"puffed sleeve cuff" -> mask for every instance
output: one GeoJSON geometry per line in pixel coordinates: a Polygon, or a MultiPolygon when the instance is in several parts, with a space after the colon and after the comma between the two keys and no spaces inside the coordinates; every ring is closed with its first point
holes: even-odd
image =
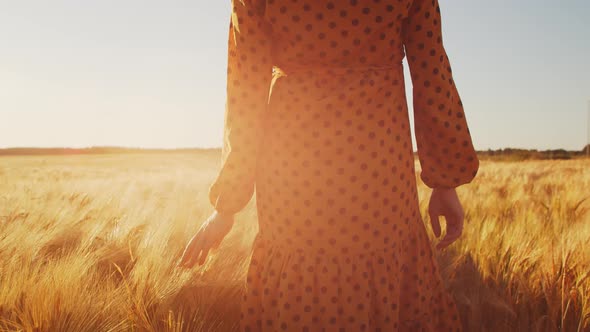
{"type": "Polygon", "coordinates": [[[477,174],[479,169],[479,159],[474,150],[468,157],[464,159],[462,159],[460,164],[454,164],[451,162],[446,164],[442,163],[437,165],[433,165],[425,160],[421,160],[421,164],[424,165],[420,173],[420,178],[425,185],[430,188],[455,188],[471,182],[477,174]]]}

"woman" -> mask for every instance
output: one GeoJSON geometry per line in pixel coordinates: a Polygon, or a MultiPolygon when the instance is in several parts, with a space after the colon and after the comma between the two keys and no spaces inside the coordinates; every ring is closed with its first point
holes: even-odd
{"type": "Polygon", "coordinates": [[[455,304],[443,285],[419,210],[414,163],[403,75],[402,59],[407,56],[413,84],[415,129],[422,181],[433,190],[428,208],[435,236],[440,236],[439,216],[445,216],[448,231],[437,248],[445,248],[461,235],[463,212],[455,191],[457,186],[471,182],[478,170],[479,164],[442,40],[440,11],[438,0],[233,0],[229,39],[227,96],[222,167],[209,192],[209,198],[216,211],[203,225],[186,247],[182,262],[186,266],[204,262],[209,251],[217,246],[232,227],[233,215],[245,207],[256,190],[259,231],[255,239],[242,302],[241,327],[243,331],[457,331],[461,328],[455,304]]]}

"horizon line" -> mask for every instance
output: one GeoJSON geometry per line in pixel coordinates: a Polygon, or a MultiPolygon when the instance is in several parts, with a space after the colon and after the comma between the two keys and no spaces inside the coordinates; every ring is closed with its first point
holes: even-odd
{"type": "MultiPolygon", "coordinates": [[[[80,150],[103,149],[137,150],[150,150],[167,151],[190,150],[218,150],[222,148],[221,146],[209,147],[200,147],[196,146],[190,147],[143,147],[116,145],[95,145],[91,146],[85,146],[81,147],[69,146],[45,146],[41,147],[37,146],[20,146],[0,147],[0,151],[15,150],[80,150]]],[[[545,151],[559,151],[561,150],[569,152],[578,152],[585,151],[590,144],[586,144],[580,149],[551,148],[551,149],[526,148],[520,147],[513,147],[478,149],[474,150],[478,152],[494,151],[509,150],[521,150],[542,152],[545,151]]],[[[414,153],[417,153],[417,150],[413,150],[414,153]]]]}

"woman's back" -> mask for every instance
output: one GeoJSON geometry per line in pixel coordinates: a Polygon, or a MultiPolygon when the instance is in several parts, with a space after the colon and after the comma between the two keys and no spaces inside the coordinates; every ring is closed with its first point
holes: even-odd
{"type": "Polygon", "coordinates": [[[422,169],[421,178],[430,187],[453,187],[470,182],[478,170],[478,160],[472,145],[462,106],[442,43],[439,8],[437,0],[364,1],[344,0],[234,0],[229,42],[228,97],[222,170],[210,189],[210,201],[218,211],[230,214],[241,210],[250,200],[255,188],[259,228],[253,249],[242,306],[242,329],[248,331],[291,331],[460,330],[460,325],[454,303],[444,289],[420,213],[402,66],[405,46],[412,75],[416,139],[422,169]]]}
{"type": "Polygon", "coordinates": [[[261,14],[270,27],[273,46],[273,61],[279,66],[294,65],[317,68],[325,66],[348,67],[371,66],[381,66],[401,63],[404,56],[402,34],[402,21],[407,15],[411,1],[340,1],[328,0],[306,1],[276,1],[268,1],[261,14]]]}

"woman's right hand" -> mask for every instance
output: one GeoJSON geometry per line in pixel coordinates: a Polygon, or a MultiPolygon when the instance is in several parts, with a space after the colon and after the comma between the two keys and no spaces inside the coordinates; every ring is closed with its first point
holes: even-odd
{"type": "Polygon", "coordinates": [[[227,215],[214,211],[212,215],[201,225],[199,229],[190,240],[186,246],[178,264],[180,266],[187,268],[192,268],[195,264],[202,265],[205,261],[210,251],[216,249],[232,228],[234,221],[234,215],[227,215]]]}
{"type": "Polygon", "coordinates": [[[464,212],[461,204],[458,198],[455,188],[444,188],[434,188],[431,195],[428,209],[432,227],[435,236],[438,238],[441,234],[440,216],[444,216],[446,221],[446,236],[437,244],[437,249],[441,250],[447,247],[458,239],[462,234],[464,222],[464,212]]]}

